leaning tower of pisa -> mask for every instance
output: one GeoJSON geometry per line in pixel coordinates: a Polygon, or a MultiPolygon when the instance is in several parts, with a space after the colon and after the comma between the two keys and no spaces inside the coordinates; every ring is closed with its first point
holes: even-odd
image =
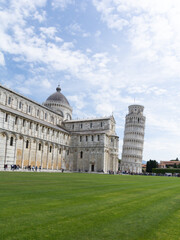
{"type": "Polygon", "coordinates": [[[129,108],[129,112],[126,116],[125,122],[125,126],[123,144],[122,154],[121,165],[121,171],[123,171],[135,173],[141,173],[142,171],[142,164],[143,150],[144,138],[145,122],[145,118],[143,114],[144,107],[140,105],[130,105],[129,108]]]}

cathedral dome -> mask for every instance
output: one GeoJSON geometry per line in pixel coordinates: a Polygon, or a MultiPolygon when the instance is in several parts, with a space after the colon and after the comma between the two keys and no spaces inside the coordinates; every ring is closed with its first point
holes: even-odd
{"type": "Polygon", "coordinates": [[[70,106],[70,105],[68,101],[65,96],[61,93],[61,89],[59,85],[58,86],[56,89],[56,92],[49,96],[46,101],[51,101],[63,104],[70,106]]]}
{"type": "Polygon", "coordinates": [[[43,105],[53,110],[59,114],[63,117],[63,120],[71,120],[72,118],[72,109],[68,101],[65,96],[61,93],[61,89],[59,85],[58,86],[56,89],[56,92],[49,96],[43,105]]]}

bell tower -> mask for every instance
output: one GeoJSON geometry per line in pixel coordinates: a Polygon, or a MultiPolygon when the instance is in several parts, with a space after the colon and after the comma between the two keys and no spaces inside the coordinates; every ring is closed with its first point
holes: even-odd
{"type": "Polygon", "coordinates": [[[144,107],[141,105],[130,105],[129,108],[129,112],[126,116],[125,123],[124,137],[123,142],[122,156],[120,169],[124,172],[138,173],[142,173],[142,163],[143,151],[144,139],[145,121],[146,119],[144,115],[143,117],[143,113],[144,107]]]}

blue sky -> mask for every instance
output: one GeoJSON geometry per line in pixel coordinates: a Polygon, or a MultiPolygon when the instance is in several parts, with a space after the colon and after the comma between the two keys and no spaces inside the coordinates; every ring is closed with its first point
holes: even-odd
{"type": "Polygon", "coordinates": [[[179,89],[180,65],[180,2],[176,0],[136,0],[51,0],[0,0],[0,83],[34,100],[41,103],[55,90],[56,86],[60,83],[63,93],[68,99],[73,108],[74,119],[81,118],[107,116],[113,113],[117,123],[117,133],[120,138],[120,152],[121,154],[124,126],[124,120],[128,110],[128,105],[133,104],[135,99],[135,103],[145,105],[146,127],[144,154],[144,160],[155,159],[159,161],[172,159],[180,156],[180,93],[179,89]]]}

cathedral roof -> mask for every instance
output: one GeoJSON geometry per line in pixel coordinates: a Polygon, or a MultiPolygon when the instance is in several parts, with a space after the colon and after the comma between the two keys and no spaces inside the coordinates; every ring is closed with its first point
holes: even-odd
{"type": "Polygon", "coordinates": [[[65,96],[61,93],[61,89],[59,85],[58,86],[56,89],[56,92],[51,95],[47,98],[46,102],[49,101],[51,101],[64,104],[70,106],[70,105],[68,101],[65,96]]]}

